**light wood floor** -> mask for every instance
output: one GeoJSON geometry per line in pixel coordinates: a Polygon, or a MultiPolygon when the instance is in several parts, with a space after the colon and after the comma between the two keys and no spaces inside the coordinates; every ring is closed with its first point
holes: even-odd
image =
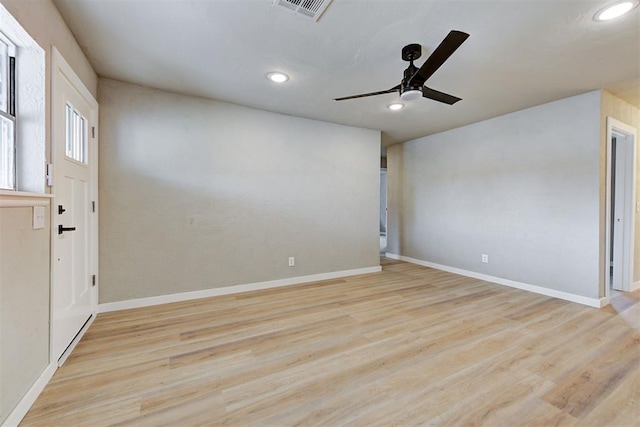
{"type": "Polygon", "coordinates": [[[23,425],[88,426],[116,425],[183,426],[220,425],[239,426],[430,425],[543,426],[628,426],[640,424],[640,292],[618,297],[611,306],[601,310],[401,262],[385,260],[382,273],[99,315],[64,366],[60,368],[24,420],[23,425]]]}

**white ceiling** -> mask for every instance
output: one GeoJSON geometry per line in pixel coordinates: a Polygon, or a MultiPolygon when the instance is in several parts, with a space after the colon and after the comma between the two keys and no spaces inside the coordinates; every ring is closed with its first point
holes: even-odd
{"type": "Polygon", "coordinates": [[[383,145],[412,139],[591,90],[605,88],[637,106],[640,102],[640,7],[630,15],[611,22],[594,22],[593,15],[610,0],[334,0],[317,23],[272,5],[272,0],[53,0],[100,76],[176,92],[220,100],[276,112],[383,131],[383,145]],[[409,102],[404,110],[392,112],[385,107],[399,97],[395,94],[338,102],[332,100],[336,97],[388,89],[399,84],[407,64],[400,58],[402,46],[414,42],[423,45],[423,56],[415,63],[419,66],[452,28],[469,33],[470,37],[428,81],[429,87],[464,98],[452,107],[426,99],[409,102]],[[275,85],[264,77],[273,70],[285,71],[291,78],[285,85],[275,85]]]}

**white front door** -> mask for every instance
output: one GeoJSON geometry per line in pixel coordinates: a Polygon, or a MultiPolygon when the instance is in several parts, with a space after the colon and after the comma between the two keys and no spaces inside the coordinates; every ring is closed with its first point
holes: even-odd
{"type": "Polygon", "coordinates": [[[52,129],[54,174],[52,191],[55,196],[52,210],[53,258],[52,305],[52,333],[51,342],[53,359],[59,359],[90,318],[95,310],[96,298],[93,287],[95,282],[94,247],[96,242],[94,218],[95,177],[94,173],[96,156],[92,133],[97,117],[97,104],[56,50],[57,57],[53,71],[54,75],[52,119],[52,129]]]}

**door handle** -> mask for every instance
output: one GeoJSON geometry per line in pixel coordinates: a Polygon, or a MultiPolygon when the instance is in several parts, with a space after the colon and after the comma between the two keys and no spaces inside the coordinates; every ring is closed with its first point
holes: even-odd
{"type": "Polygon", "coordinates": [[[76,227],[64,227],[63,225],[59,225],[58,228],[58,234],[61,234],[66,231],[75,231],[76,229],[76,227]]]}

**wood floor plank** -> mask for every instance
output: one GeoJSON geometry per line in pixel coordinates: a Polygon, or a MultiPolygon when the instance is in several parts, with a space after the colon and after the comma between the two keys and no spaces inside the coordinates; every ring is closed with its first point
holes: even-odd
{"type": "MultiPolygon", "coordinates": [[[[458,369],[449,372],[443,377],[437,371],[417,382],[410,388],[403,386],[395,401],[403,403],[394,405],[381,414],[374,411],[371,415],[371,421],[377,417],[384,424],[417,425],[432,422],[436,424],[459,425],[449,421],[459,411],[464,413],[468,405],[472,403],[479,405],[476,410],[484,409],[490,411],[493,407],[490,394],[494,388],[522,392],[518,384],[532,375],[525,369],[531,361],[537,357],[534,353],[523,354],[518,346],[513,346],[513,342],[509,342],[497,353],[490,354],[475,363],[458,365],[458,369]]],[[[507,331],[508,336],[513,337],[514,331],[507,331]]],[[[442,368],[444,364],[439,362],[438,367],[442,368]]]]}
{"type": "MultiPolygon", "coordinates": [[[[580,421],[565,412],[546,402],[535,395],[525,398],[522,402],[503,409],[502,411],[491,414],[491,418],[485,424],[489,425],[502,426],[513,425],[515,420],[522,420],[516,423],[521,426],[542,427],[566,427],[582,425],[580,421]]],[[[599,425],[606,426],[607,422],[599,425]]],[[[622,425],[617,426],[622,427],[622,425]]]]}
{"type": "Polygon", "coordinates": [[[625,427],[636,426],[640,424],[640,363],[632,371],[627,373],[619,386],[598,405],[581,420],[581,425],[596,427],[606,425],[625,427]]]}
{"type": "Polygon", "coordinates": [[[517,383],[508,388],[504,388],[497,381],[477,394],[465,399],[458,403],[452,405],[449,409],[438,416],[437,420],[443,424],[452,425],[478,426],[487,425],[497,425],[497,419],[504,417],[505,413],[512,414],[508,419],[515,420],[519,412],[518,407],[523,405],[524,401],[532,395],[538,395],[552,387],[552,383],[537,375],[531,374],[518,377],[525,371],[517,371],[514,376],[518,378],[517,383]]]}
{"type": "Polygon", "coordinates": [[[332,425],[359,421],[360,425],[374,424],[379,418],[381,414],[390,413],[394,411],[405,412],[408,406],[399,403],[420,395],[416,402],[422,401],[428,393],[424,392],[433,387],[437,388],[439,381],[449,378],[470,367],[481,363],[488,357],[507,348],[519,337],[520,333],[508,331],[456,349],[451,349],[435,355],[426,354],[421,358],[390,375],[377,377],[374,381],[366,382],[360,387],[346,387],[328,397],[305,402],[308,410],[291,411],[283,421],[287,425],[307,424],[332,425]]]}
{"type": "Polygon", "coordinates": [[[294,426],[484,425],[489,426],[638,426],[640,394],[640,292],[623,294],[608,307],[600,310],[425,267],[382,258],[383,271],[379,273],[109,313],[100,314],[62,368],[58,370],[23,421],[23,426],[294,426]]]}
{"type": "Polygon", "coordinates": [[[614,322],[615,317],[603,322],[592,329],[591,334],[584,334],[568,341],[570,345],[565,345],[544,354],[544,357],[538,365],[528,368],[532,371],[556,383],[561,383],[564,379],[591,362],[594,357],[594,353],[604,352],[621,339],[629,334],[627,329],[621,328],[614,322]],[[591,351],[584,351],[585,348],[591,348],[591,351]]]}
{"type": "Polygon", "coordinates": [[[575,374],[559,383],[558,386],[544,396],[545,400],[577,418],[581,418],[595,409],[597,405],[615,391],[623,380],[632,370],[640,364],[640,333],[634,331],[634,333],[626,334],[610,347],[604,349],[583,369],[579,369],[575,374]]]}

